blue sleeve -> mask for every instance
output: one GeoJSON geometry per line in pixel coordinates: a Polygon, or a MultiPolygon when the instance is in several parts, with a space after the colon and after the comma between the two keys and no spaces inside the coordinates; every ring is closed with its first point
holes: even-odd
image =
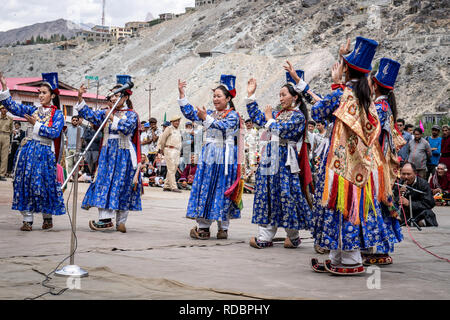
{"type": "Polygon", "coordinates": [[[26,115],[30,115],[30,116],[35,112],[37,108],[35,106],[25,105],[20,104],[13,100],[11,96],[10,95],[7,99],[0,101],[0,105],[1,104],[10,112],[14,115],[19,117],[23,117],[26,115]]]}
{"type": "Polygon", "coordinates": [[[286,122],[273,122],[269,127],[271,131],[278,132],[280,138],[292,140],[300,136],[305,127],[305,119],[304,115],[300,112],[294,112],[290,120],[286,122]]]}
{"type": "Polygon", "coordinates": [[[64,117],[61,111],[57,109],[53,117],[53,123],[51,127],[50,127],[43,125],[39,128],[39,135],[50,139],[55,139],[59,137],[64,126],[65,120],[64,122],[64,117]]]}
{"type": "Polygon", "coordinates": [[[104,120],[106,115],[106,110],[92,111],[94,110],[90,109],[86,104],[83,108],[78,111],[78,115],[80,115],[84,119],[92,123],[96,126],[100,126],[104,120]]]}
{"type": "Polygon", "coordinates": [[[261,112],[256,101],[247,105],[247,111],[252,122],[257,124],[259,126],[264,126],[267,122],[265,115],[263,112],[261,112]]]}
{"type": "Polygon", "coordinates": [[[378,116],[380,121],[381,127],[382,129],[384,126],[385,122],[387,118],[387,112],[383,110],[382,105],[383,104],[375,104],[378,116]]]}
{"type": "Polygon", "coordinates": [[[181,111],[185,117],[191,121],[195,121],[196,122],[203,121],[198,117],[197,112],[192,105],[188,103],[189,104],[183,105],[185,106],[180,106],[181,111]]]}
{"type": "Polygon", "coordinates": [[[137,114],[134,112],[130,111],[126,113],[126,119],[123,119],[119,120],[117,130],[125,135],[129,135],[133,133],[137,126],[137,114]]]}
{"type": "Polygon", "coordinates": [[[439,139],[436,148],[437,146],[437,150],[433,151],[433,155],[436,156],[440,156],[441,150],[442,139],[439,139]]]}
{"type": "Polygon", "coordinates": [[[323,98],[323,100],[319,101],[313,106],[311,111],[313,120],[318,121],[324,120],[330,116],[340,105],[340,99],[343,94],[343,90],[340,88],[323,98]]]}

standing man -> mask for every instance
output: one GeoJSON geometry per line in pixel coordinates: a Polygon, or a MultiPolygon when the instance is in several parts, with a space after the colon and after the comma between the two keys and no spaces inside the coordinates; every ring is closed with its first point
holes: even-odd
{"type": "Polygon", "coordinates": [[[183,133],[182,134],[182,149],[181,154],[182,158],[181,159],[180,170],[182,170],[183,171],[188,164],[191,164],[191,156],[194,152],[194,131],[192,122],[187,122],[185,125],[185,129],[183,133]]]}
{"type": "Polygon", "coordinates": [[[180,159],[180,152],[182,144],[180,130],[178,129],[180,122],[181,116],[174,116],[170,121],[172,125],[165,129],[160,139],[159,144],[159,149],[162,153],[166,161],[167,169],[167,176],[164,184],[163,191],[182,192],[178,189],[175,177],[179,163],[180,159]]]}
{"type": "Polygon", "coordinates": [[[0,118],[0,181],[6,181],[5,174],[6,176],[7,170],[9,153],[10,143],[10,139],[13,129],[13,119],[7,115],[8,110],[2,105],[0,105],[0,113],[1,111],[0,118]]]}
{"type": "Polygon", "coordinates": [[[411,134],[405,130],[405,121],[406,120],[398,118],[400,119],[397,119],[397,127],[399,131],[402,135],[406,142],[406,145],[402,147],[398,153],[402,160],[401,161],[401,165],[403,165],[407,160],[409,156],[408,151],[408,145],[412,138],[411,134]]]}
{"type": "Polygon", "coordinates": [[[14,167],[14,161],[16,153],[22,141],[25,137],[25,131],[21,130],[21,123],[17,120],[14,124],[14,128],[13,132],[11,136],[11,151],[9,155],[8,164],[8,174],[12,174],[14,167]]]}
{"type": "Polygon", "coordinates": [[[149,155],[150,145],[152,143],[152,139],[150,137],[150,123],[148,122],[141,122],[142,131],[140,135],[141,147],[141,154],[145,155],[145,156],[147,159],[149,155]]]}
{"type": "Polygon", "coordinates": [[[76,154],[77,140],[77,133],[78,127],[80,130],[80,138],[83,137],[84,130],[83,129],[79,124],[79,120],[78,116],[73,116],[71,120],[71,124],[67,127],[66,133],[67,139],[66,138],[67,143],[66,147],[67,151],[67,157],[71,157],[67,159],[67,172],[69,175],[75,164],[77,159],[74,155],[76,154]]]}
{"type": "Polygon", "coordinates": [[[442,135],[441,152],[440,163],[444,163],[447,167],[448,168],[450,168],[450,133],[449,126],[447,125],[443,125],[442,128],[442,135]]]}
{"type": "MultiPolygon", "coordinates": [[[[94,178],[95,172],[97,165],[99,156],[100,148],[100,144],[102,140],[103,132],[100,132],[97,136],[92,144],[90,149],[86,153],[85,157],[85,161],[87,164],[91,177],[94,178]]],[[[89,127],[88,126],[84,132],[82,140],[84,141],[84,148],[90,143],[94,136],[96,132],[94,124],[91,123],[89,127]]]]}
{"type": "Polygon", "coordinates": [[[424,179],[428,178],[427,177],[427,159],[431,157],[432,154],[430,144],[422,137],[423,133],[421,128],[415,128],[413,132],[415,138],[408,143],[408,151],[409,155],[408,162],[413,163],[416,169],[417,175],[424,179]]]}
{"type": "Polygon", "coordinates": [[[434,175],[436,168],[439,163],[441,151],[441,146],[442,138],[438,136],[440,132],[440,128],[437,124],[432,127],[432,135],[431,137],[427,137],[426,139],[430,145],[432,153],[431,157],[427,163],[427,181],[430,176],[434,175]]]}
{"type": "Polygon", "coordinates": [[[153,164],[154,161],[158,152],[158,140],[162,133],[162,130],[157,127],[157,120],[154,118],[150,118],[149,121],[150,128],[148,131],[148,137],[150,141],[148,149],[148,156],[149,162],[153,164]]]}

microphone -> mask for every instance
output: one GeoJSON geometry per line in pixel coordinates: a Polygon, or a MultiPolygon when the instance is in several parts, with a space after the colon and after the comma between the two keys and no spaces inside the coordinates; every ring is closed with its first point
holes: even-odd
{"type": "Polygon", "coordinates": [[[132,89],[134,87],[134,83],[130,81],[120,87],[114,90],[106,96],[109,97],[110,97],[118,93],[120,93],[126,90],[132,89]]]}

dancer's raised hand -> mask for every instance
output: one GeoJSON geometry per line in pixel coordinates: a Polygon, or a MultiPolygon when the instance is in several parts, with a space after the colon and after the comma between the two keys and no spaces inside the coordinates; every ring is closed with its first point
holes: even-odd
{"type": "Polygon", "coordinates": [[[299,83],[301,79],[300,78],[296,72],[294,68],[290,62],[288,61],[285,62],[288,64],[282,67],[289,73],[296,83],[297,84],[299,83]]]}
{"type": "Polygon", "coordinates": [[[3,91],[6,91],[7,89],[7,84],[6,79],[3,74],[4,73],[0,71],[0,82],[2,86],[3,91]]]}
{"type": "Polygon", "coordinates": [[[179,98],[182,99],[185,97],[185,88],[187,84],[187,82],[185,81],[181,81],[179,78],[178,80],[178,86],[179,94],[179,98]]]}
{"type": "Polygon", "coordinates": [[[350,53],[350,38],[348,38],[346,44],[342,44],[340,47],[339,52],[340,57],[342,57],[342,56],[347,54],[350,53]]]}
{"type": "Polygon", "coordinates": [[[264,112],[265,114],[266,120],[274,119],[273,118],[273,111],[272,106],[268,105],[265,108],[264,112]]]}
{"type": "Polygon", "coordinates": [[[255,78],[251,78],[248,82],[247,93],[248,91],[248,97],[250,97],[255,93],[257,86],[256,80],[255,78]]]}
{"type": "Polygon", "coordinates": [[[196,107],[197,111],[197,113],[198,117],[202,120],[205,120],[207,116],[207,111],[205,107],[203,105],[200,109],[200,107],[196,107]]]}
{"type": "Polygon", "coordinates": [[[81,103],[83,99],[83,97],[82,99],[83,94],[87,92],[87,89],[83,83],[78,90],[78,102],[81,103]]]}
{"type": "Polygon", "coordinates": [[[331,71],[332,79],[333,83],[337,84],[341,84],[342,83],[343,67],[343,62],[336,62],[333,66],[331,71]]]}

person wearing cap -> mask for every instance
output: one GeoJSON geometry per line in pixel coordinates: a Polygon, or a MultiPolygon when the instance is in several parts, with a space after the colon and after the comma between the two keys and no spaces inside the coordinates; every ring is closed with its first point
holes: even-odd
{"type": "Polygon", "coordinates": [[[213,103],[216,110],[208,110],[204,107],[195,108],[189,103],[185,93],[186,82],[178,80],[179,99],[178,103],[183,114],[188,120],[202,124],[205,132],[206,141],[202,149],[190,195],[186,216],[187,218],[196,220],[197,225],[190,230],[190,238],[204,240],[210,239],[210,227],[215,220],[218,225],[217,239],[227,239],[230,220],[240,218],[240,211],[242,207],[241,199],[243,188],[241,167],[238,156],[243,152],[243,142],[240,135],[240,115],[236,112],[232,99],[236,96],[235,83],[236,77],[231,75],[221,75],[220,85],[213,90],[213,103]]]}
{"type": "MultiPolygon", "coordinates": [[[[92,207],[98,208],[99,221],[89,220],[89,227],[95,231],[102,231],[112,229],[114,225],[111,219],[116,218],[116,230],[123,233],[127,232],[125,225],[130,211],[142,211],[141,197],[142,183],[138,166],[141,161],[140,138],[140,123],[138,115],[133,109],[133,105],[130,99],[132,92],[128,89],[122,93],[113,94],[109,99],[113,105],[117,103],[116,108],[108,119],[103,129],[103,142],[101,148],[96,176],[87,191],[82,203],[82,208],[88,210],[92,207]]],[[[82,96],[87,91],[83,84],[78,91],[78,102],[75,107],[81,117],[99,127],[103,122],[109,113],[109,109],[94,111],[86,104],[82,96]]],[[[120,88],[124,84],[119,76],[117,84],[112,90],[120,88]]]]}
{"type": "Polygon", "coordinates": [[[426,180],[428,180],[430,176],[434,175],[436,170],[436,168],[440,161],[441,151],[442,138],[439,136],[441,129],[439,125],[433,125],[432,130],[432,135],[427,137],[426,138],[426,139],[430,145],[431,149],[431,156],[427,161],[427,175],[426,180]]]}
{"type": "Polygon", "coordinates": [[[314,120],[328,120],[333,127],[328,149],[319,170],[314,201],[314,223],[313,236],[316,244],[321,248],[330,250],[329,259],[321,264],[315,257],[311,261],[311,268],[317,272],[328,272],[339,275],[353,275],[365,273],[360,250],[381,245],[385,242],[383,218],[375,213],[380,210],[378,200],[372,189],[373,185],[378,192],[386,192],[387,186],[375,186],[372,176],[378,176],[378,164],[382,164],[375,149],[381,129],[376,109],[371,98],[371,92],[367,75],[373,69],[371,65],[378,43],[373,40],[357,36],[354,50],[350,52],[350,40],[339,48],[340,60],[332,66],[332,93],[326,96],[312,107],[312,116],[314,120]],[[345,83],[341,80],[345,74],[345,83]],[[366,157],[370,153],[372,157],[366,157]]]}
{"type": "Polygon", "coordinates": [[[8,110],[4,106],[0,104],[0,181],[6,181],[5,177],[7,172],[8,162],[8,158],[10,146],[10,139],[13,129],[13,119],[7,115],[8,110]]]}
{"type": "Polygon", "coordinates": [[[388,194],[381,194],[379,198],[380,204],[378,213],[383,217],[384,229],[388,237],[386,237],[383,245],[379,245],[375,248],[367,248],[362,252],[363,262],[366,265],[387,265],[393,262],[392,258],[389,254],[394,251],[394,244],[402,241],[403,237],[399,221],[400,219],[398,212],[394,206],[393,200],[393,190],[395,181],[399,178],[400,164],[398,152],[406,143],[401,133],[396,127],[397,119],[397,108],[394,90],[394,86],[401,64],[394,60],[383,57],[380,61],[378,71],[370,80],[371,87],[375,98],[374,102],[380,122],[381,128],[379,139],[383,171],[383,175],[378,175],[378,180],[383,179],[383,184],[389,184],[388,194]]]}
{"type": "Polygon", "coordinates": [[[161,136],[162,132],[161,128],[157,128],[157,119],[153,117],[149,119],[150,128],[147,133],[148,135],[148,139],[150,140],[150,144],[148,146],[148,158],[150,163],[154,163],[157,153],[158,155],[158,148],[157,150],[159,137],[161,136]]]}
{"type": "Polygon", "coordinates": [[[0,80],[3,90],[0,94],[0,103],[14,115],[26,119],[33,127],[32,137],[22,146],[17,156],[15,174],[13,184],[14,194],[13,198],[12,209],[20,211],[23,217],[23,224],[20,230],[25,231],[32,231],[32,227],[35,213],[42,213],[43,220],[42,230],[53,228],[53,215],[62,215],[66,213],[60,181],[57,174],[62,173],[58,168],[61,152],[61,133],[64,126],[64,117],[60,107],[58,84],[58,78],[56,73],[42,73],[43,81],[39,88],[39,106],[22,105],[12,100],[4,75],[0,71],[0,80]]]}
{"type": "Polygon", "coordinates": [[[409,155],[408,162],[412,163],[416,166],[417,173],[421,178],[426,179],[427,173],[427,159],[431,158],[432,154],[431,147],[427,140],[423,138],[423,130],[418,127],[413,130],[413,139],[407,144],[407,148],[409,155]]]}
{"type": "Polygon", "coordinates": [[[178,130],[180,124],[181,116],[173,116],[170,120],[171,125],[165,129],[160,138],[158,143],[159,147],[158,148],[163,155],[166,161],[167,169],[167,173],[166,178],[163,189],[165,191],[170,191],[179,193],[182,192],[178,189],[175,175],[177,171],[180,159],[180,152],[182,144],[181,137],[181,133],[179,129],[178,130]]]}

